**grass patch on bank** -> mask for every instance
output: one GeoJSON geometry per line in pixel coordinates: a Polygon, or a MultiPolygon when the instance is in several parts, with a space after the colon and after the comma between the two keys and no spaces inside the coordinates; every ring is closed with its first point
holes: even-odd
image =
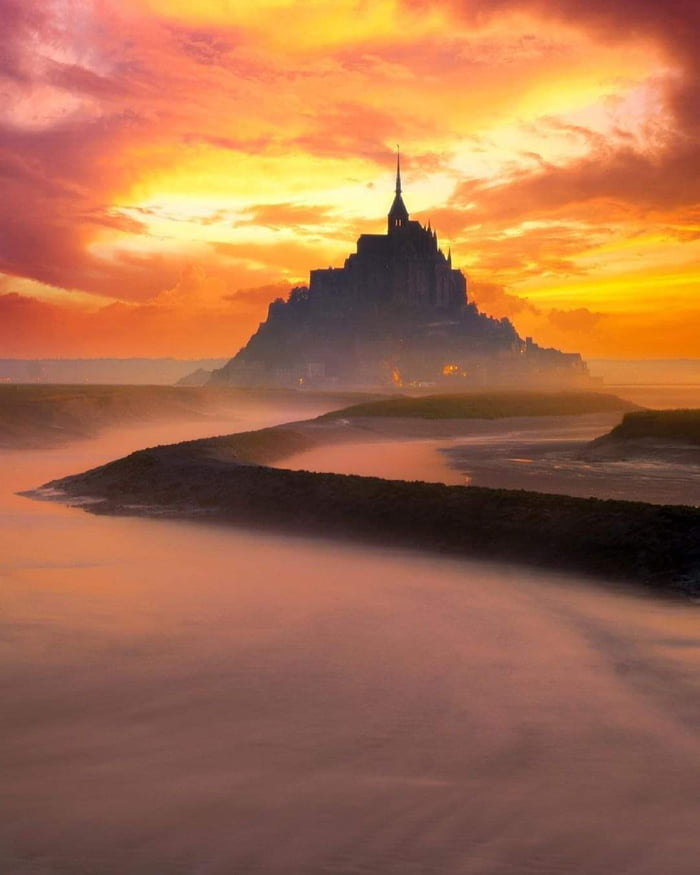
{"type": "Polygon", "coordinates": [[[604,439],[621,440],[644,438],[654,438],[700,445],[700,409],[679,409],[675,410],[649,410],[627,413],[620,424],[615,427],[606,435],[604,439]]]}

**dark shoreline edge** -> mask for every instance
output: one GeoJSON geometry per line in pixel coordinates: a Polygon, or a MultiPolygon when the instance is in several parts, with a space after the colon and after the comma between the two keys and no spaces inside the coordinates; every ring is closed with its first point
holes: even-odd
{"type": "Polygon", "coordinates": [[[391,546],[416,547],[457,555],[519,563],[640,584],[661,593],[700,597],[700,508],[565,496],[516,490],[493,489],[288,470],[221,459],[210,451],[227,441],[221,438],[142,450],[90,471],[56,480],[23,495],[81,506],[93,513],[208,520],[313,535],[350,537],[391,546]]]}
{"type": "Polygon", "coordinates": [[[700,466],[700,409],[669,409],[665,410],[648,410],[625,413],[621,422],[607,433],[590,442],[582,454],[583,458],[619,460],[629,458],[647,458],[674,461],[678,460],[700,466]]]}

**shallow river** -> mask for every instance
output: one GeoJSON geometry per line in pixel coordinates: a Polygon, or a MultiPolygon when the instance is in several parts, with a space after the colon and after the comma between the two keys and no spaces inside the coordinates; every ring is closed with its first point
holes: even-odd
{"type": "Polygon", "coordinates": [[[569,577],[498,565],[177,522],[92,516],[82,511],[20,498],[12,493],[149,443],[195,436],[196,428],[118,434],[64,450],[0,455],[1,694],[0,872],[15,875],[120,875],[278,873],[392,873],[479,873],[693,875],[698,872],[700,793],[700,617],[696,605],[657,601],[569,577]]]}

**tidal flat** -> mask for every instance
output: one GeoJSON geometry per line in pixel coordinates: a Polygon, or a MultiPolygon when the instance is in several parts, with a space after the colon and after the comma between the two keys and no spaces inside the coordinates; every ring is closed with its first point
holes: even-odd
{"type": "MultiPolygon", "coordinates": [[[[359,542],[151,517],[95,515],[54,502],[29,501],[15,493],[151,446],[196,439],[231,427],[228,418],[103,430],[98,436],[46,450],[0,451],[0,573],[4,603],[0,623],[0,679],[5,717],[0,728],[0,870],[19,875],[182,875],[371,873],[375,875],[529,875],[533,873],[695,875],[699,848],[697,830],[700,747],[700,646],[696,605],[687,600],[651,598],[644,589],[618,587],[616,580],[359,542]]],[[[280,421],[272,404],[236,425],[251,432],[280,421]]],[[[288,419],[310,415],[299,408],[288,419]]]]}
{"type": "MultiPolygon", "coordinates": [[[[367,433],[386,441],[391,452],[401,454],[401,443],[420,437],[482,433],[480,444],[489,459],[497,455],[499,444],[492,431],[484,441],[480,410],[473,419],[464,419],[464,398],[456,397],[373,402],[307,421],[142,450],[93,470],[52,481],[28,495],[83,505],[89,512],[104,514],[135,514],[210,520],[316,535],[341,536],[504,561],[515,561],[626,580],[667,592],[678,591],[694,597],[700,593],[700,508],[571,496],[547,492],[547,479],[537,492],[379,478],[299,469],[320,450],[333,445],[347,446],[351,463],[368,452],[367,433]],[[406,412],[428,408],[430,416],[405,416],[406,412]],[[434,414],[447,401],[450,411],[445,417],[434,414]]],[[[606,411],[625,405],[613,397],[592,395],[574,398],[579,414],[559,417],[546,415],[562,403],[567,410],[572,398],[548,395],[529,419],[507,413],[520,414],[524,398],[510,395],[495,417],[507,422],[508,433],[530,429],[532,434],[551,433],[553,428],[601,429],[601,417],[620,417],[606,411]]],[[[493,399],[478,398],[478,406],[493,405],[493,399]]]]}

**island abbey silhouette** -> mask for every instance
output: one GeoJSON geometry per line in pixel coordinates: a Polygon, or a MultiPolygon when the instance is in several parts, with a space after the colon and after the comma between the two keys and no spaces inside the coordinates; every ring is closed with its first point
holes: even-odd
{"type": "Polygon", "coordinates": [[[357,241],[357,251],[347,257],[342,268],[311,269],[309,285],[293,288],[286,301],[280,298],[270,304],[267,319],[233,359],[212,374],[211,382],[242,386],[374,387],[390,385],[417,386],[446,386],[585,384],[589,380],[587,368],[579,354],[541,348],[531,338],[521,339],[509,319],[496,319],[483,314],[468,298],[466,276],[452,266],[451,252],[442,253],[435,230],[410,219],[402,194],[400,156],[397,150],[395,195],[388,214],[386,234],[362,234],[357,241]]]}

